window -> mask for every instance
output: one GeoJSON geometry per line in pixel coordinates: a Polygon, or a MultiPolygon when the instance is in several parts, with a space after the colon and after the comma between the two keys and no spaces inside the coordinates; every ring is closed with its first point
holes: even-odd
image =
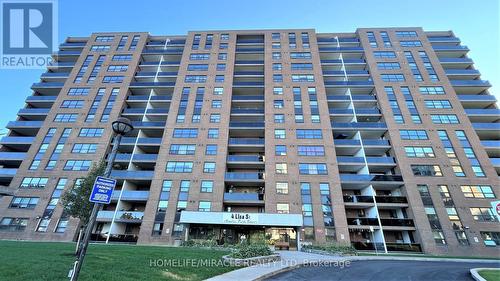
{"type": "Polygon", "coordinates": [[[117,51],[123,50],[128,40],[128,36],[122,36],[117,47],[117,51]]]}
{"type": "Polygon", "coordinates": [[[384,43],[384,47],[392,47],[392,46],[388,33],[384,31],[381,31],[380,34],[384,43]]]}
{"type": "Polygon", "coordinates": [[[436,115],[432,114],[431,117],[432,122],[435,124],[459,124],[459,121],[456,115],[452,114],[442,115],[436,115]]]}
{"type": "Polygon", "coordinates": [[[285,145],[276,145],[275,148],[275,155],[278,156],[286,156],[287,154],[287,149],[285,145]]]}
{"type": "Polygon", "coordinates": [[[397,37],[417,37],[417,33],[414,31],[397,31],[395,32],[397,37]]]}
{"type": "Polygon", "coordinates": [[[96,42],[112,42],[114,40],[114,36],[96,36],[95,41],[96,42]]]}
{"type": "Polygon", "coordinates": [[[104,51],[109,51],[110,47],[109,45],[95,45],[91,46],[90,52],[91,51],[101,52],[104,51]]]}
{"type": "Polygon", "coordinates": [[[434,152],[432,147],[405,147],[406,156],[410,158],[434,158],[435,156],[434,152]]]}
{"type": "Polygon", "coordinates": [[[217,145],[215,144],[209,144],[206,146],[205,155],[217,155],[217,145]]]}
{"type": "Polygon", "coordinates": [[[102,128],[82,128],[79,133],[79,137],[102,137],[104,129],[102,128]]]}
{"type": "Polygon", "coordinates": [[[225,76],[223,75],[216,75],[215,78],[215,82],[218,83],[222,83],[224,82],[225,76]]]}
{"type": "Polygon", "coordinates": [[[221,117],[221,115],[219,114],[211,114],[210,117],[210,123],[220,123],[221,117]]]}
{"type": "Polygon", "coordinates": [[[290,58],[293,59],[311,59],[312,57],[310,52],[291,52],[290,54],[290,58]]]}
{"type": "Polygon", "coordinates": [[[280,38],[280,33],[272,33],[272,40],[279,40],[280,38]]]}
{"type": "Polygon", "coordinates": [[[273,94],[276,95],[283,95],[283,88],[281,87],[274,87],[273,90],[273,94]]]}
{"type": "Polygon", "coordinates": [[[281,194],[288,194],[288,183],[286,182],[276,182],[276,193],[281,194]]]}
{"type": "Polygon", "coordinates": [[[210,56],[210,54],[206,53],[201,53],[199,54],[190,54],[190,60],[209,60],[210,56]]]}
{"type": "Polygon", "coordinates": [[[425,104],[426,108],[431,109],[450,109],[452,108],[451,103],[447,100],[425,100],[425,104]]]}
{"type": "Polygon", "coordinates": [[[299,145],[297,149],[298,149],[298,155],[301,156],[323,156],[325,155],[324,146],[303,145],[302,145],[299,145]]]}
{"type": "Polygon", "coordinates": [[[212,128],[208,130],[208,139],[218,139],[219,135],[219,129],[215,128],[212,128]]]}
{"type": "Polygon", "coordinates": [[[384,82],[404,82],[405,80],[404,75],[402,74],[382,74],[381,77],[384,82]]]}
{"type": "Polygon", "coordinates": [[[191,173],[192,171],[193,166],[193,162],[172,161],[171,161],[168,161],[166,167],[166,172],[175,173],[191,173]]]}
{"type": "Polygon", "coordinates": [[[283,82],[283,76],[280,74],[273,74],[273,82],[283,82]]]}
{"type": "Polygon", "coordinates": [[[28,218],[22,218],[4,217],[0,222],[0,231],[8,231],[19,232],[24,231],[26,227],[28,222],[28,218]]]}
{"type": "Polygon", "coordinates": [[[277,213],[280,214],[288,214],[289,212],[289,204],[285,203],[278,203],[277,206],[277,213]]]}
{"type": "Polygon", "coordinates": [[[21,183],[19,187],[20,188],[38,189],[42,189],[45,188],[48,181],[48,178],[43,177],[25,177],[21,183]]]}
{"type": "Polygon", "coordinates": [[[377,68],[380,70],[395,70],[400,69],[400,64],[396,62],[381,62],[377,63],[377,68]]]}
{"type": "Polygon", "coordinates": [[[197,138],[198,136],[198,129],[194,128],[183,129],[177,128],[173,130],[173,138],[197,138]]]}
{"type": "Polygon", "coordinates": [[[223,95],[224,90],[223,87],[214,87],[213,94],[216,95],[223,95]]]}
{"type": "Polygon", "coordinates": [[[282,64],[280,63],[273,63],[272,68],[272,70],[277,71],[283,70],[282,69],[282,64]]]}
{"type": "Polygon", "coordinates": [[[322,131],[318,129],[297,129],[296,132],[296,138],[299,139],[322,139],[322,131]]]}
{"type": "Polygon", "coordinates": [[[396,56],[395,52],[389,51],[376,51],[373,53],[375,58],[396,58],[396,56]]]}
{"type": "Polygon", "coordinates": [[[403,47],[421,47],[422,45],[421,41],[417,40],[413,40],[409,41],[400,41],[400,46],[403,47]]]}
{"type": "Polygon", "coordinates": [[[200,200],[199,205],[198,211],[203,212],[210,212],[211,208],[211,202],[207,201],[201,201],[200,200]]]}
{"type": "Polygon", "coordinates": [[[91,161],[89,160],[68,160],[65,165],[63,169],[63,170],[82,171],[88,171],[90,167],[91,163],[91,161]]]}
{"type": "Polygon", "coordinates": [[[39,197],[20,197],[14,196],[11,201],[9,208],[31,209],[34,209],[36,206],[39,200],[39,197]]]}
{"type": "Polygon", "coordinates": [[[97,148],[97,144],[83,143],[75,143],[72,149],[72,153],[89,154],[91,154],[95,153],[97,148]]]}
{"type": "Polygon", "coordinates": [[[174,155],[194,155],[195,153],[196,145],[192,144],[171,144],[169,154],[174,155]]]}
{"type": "Polygon", "coordinates": [[[213,192],[213,181],[203,180],[201,182],[201,192],[206,192],[208,193],[213,192]]]}
{"type": "Polygon", "coordinates": [[[186,75],[185,78],[184,82],[187,83],[205,83],[207,79],[207,76],[205,75],[186,75]]]}
{"type": "Polygon", "coordinates": [[[82,108],[84,101],[82,100],[64,100],[60,107],[61,108],[82,108]]]}
{"type": "Polygon", "coordinates": [[[218,56],[218,60],[227,60],[227,53],[219,53],[218,56]]]}
{"type": "Polygon", "coordinates": [[[272,42],[272,49],[280,49],[281,47],[281,46],[280,42],[272,42]]]}
{"type": "Polygon", "coordinates": [[[286,138],[286,134],[285,129],[275,129],[274,132],[275,139],[284,139],[286,138]]]}
{"type": "Polygon", "coordinates": [[[291,69],[294,70],[313,70],[313,66],[312,63],[292,63],[291,65],[291,69]]]}
{"type": "Polygon", "coordinates": [[[124,76],[104,76],[102,82],[105,83],[122,83],[124,78],[124,76]]]}
{"type": "Polygon", "coordinates": [[[293,74],[292,77],[292,82],[314,82],[315,80],[314,75],[310,74],[303,74],[297,75],[299,74],[293,74]]]}
{"type": "Polygon", "coordinates": [[[219,49],[223,50],[228,49],[228,43],[219,43],[219,49]]]}
{"type": "Polygon", "coordinates": [[[400,130],[400,136],[402,140],[427,140],[428,138],[426,131],[422,130],[400,130]]]}
{"type": "Polygon", "coordinates": [[[220,40],[224,40],[223,41],[229,40],[229,34],[225,33],[224,33],[220,35],[220,40]]]}
{"type": "Polygon", "coordinates": [[[278,174],[287,174],[287,164],[285,163],[276,163],[275,166],[275,173],[278,174]]]}
{"type": "Polygon", "coordinates": [[[282,100],[274,100],[273,103],[274,108],[277,109],[282,109],[284,106],[284,101],[282,100]]]}
{"type": "Polygon", "coordinates": [[[208,69],[208,64],[189,64],[187,68],[188,71],[207,71],[208,69]]]}
{"type": "Polygon", "coordinates": [[[222,100],[212,100],[211,105],[212,108],[222,108],[222,100]]]}
{"type": "Polygon", "coordinates": [[[204,165],[203,172],[206,173],[215,173],[216,167],[216,163],[214,162],[205,162],[204,165]]]}
{"type": "Polygon", "coordinates": [[[320,163],[320,164],[300,163],[299,164],[299,174],[310,175],[325,175],[329,174],[327,173],[326,164],[320,163]]]}
{"type": "Polygon", "coordinates": [[[68,91],[68,96],[87,96],[89,93],[90,89],[88,88],[70,88],[68,91]]]}
{"type": "Polygon", "coordinates": [[[128,65],[109,65],[107,71],[110,72],[126,72],[128,69],[128,65]]]}
{"type": "Polygon", "coordinates": [[[497,220],[496,216],[494,213],[492,208],[479,207],[477,208],[470,208],[470,211],[472,215],[474,220],[478,221],[487,222],[496,222],[497,220]]]}
{"type": "Polygon", "coordinates": [[[377,42],[375,36],[373,32],[367,32],[367,36],[369,43],[372,48],[377,48],[377,42]]]}
{"type": "Polygon", "coordinates": [[[54,117],[54,122],[68,123],[72,123],[77,121],[76,120],[78,116],[78,114],[56,114],[55,119],[54,117]]]}
{"type": "Polygon", "coordinates": [[[491,187],[492,186],[484,185],[462,185],[461,188],[462,192],[466,198],[496,198],[491,187]]]}
{"type": "Polygon", "coordinates": [[[275,60],[280,60],[281,58],[281,53],[279,52],[273,52],[272,55],[272,59],[275,60]]]}
{"type": "Polygon", "coordinates": [[[112,57],[112,61],[131,61],[132,59],[132,55],[115,55],[112,57]]]}
{"type": "Polygon", "coordinates": [[[439,165],[411,165],[411,168],[415,176],[442,176],[442,173],[439,165]]]}
{"type": "Polygon", "coordinates": [[[283,123],[285,122],[285,118],[284,114],[274,114],[274,123],[283,123]]]}
{"type": "Polygon", "coordinates": [[[429,86],[425,87],[419,87],[419,90],[422,95],[445,95],[445,92],[443,87],[439,86],[429,86]]]}

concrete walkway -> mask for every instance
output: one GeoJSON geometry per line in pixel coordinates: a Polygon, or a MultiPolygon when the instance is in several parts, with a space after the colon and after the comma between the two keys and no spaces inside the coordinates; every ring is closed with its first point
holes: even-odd
{"type": "Polygon", "coordinates": [[[382,256],[334,256],[317,254],[295,251],[275,251],[280,254],[281,260],[276,262],[256,265],[229,272],[206,280],[207,281],[235,281],[233,280],[244,281],[263,280],[277,274],[298,268],[302,266],[309,265],[319,266],[326,265],[342,268],[349,265],[351,261],[374,260],[422,261],[439,261],[456,262],[477,263],[481,262],[494,264],[498,265],[500,261],[496,260],[468,259],[430,258],[426,257],[412,257],[382,256]]]}
{"type": "Polygon", "coordinates": [[[276,262],[256,265],[229,272],[206,280],[207,281],[232,281],[236,280],[241,281],[262,280],[273,275],[299,267],[308,264],[318,264],[316,265],[327,264],[331,265],[342,264],[346,259],[345,257],[324,255],[294,251],[275,251],[280,254],[281,260],[276,262]]]}

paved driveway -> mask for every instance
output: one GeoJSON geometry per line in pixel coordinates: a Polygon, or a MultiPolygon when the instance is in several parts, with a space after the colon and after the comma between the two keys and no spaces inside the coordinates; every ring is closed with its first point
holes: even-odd
{"type": "Polygon", "coordinates": [[[331,266],[309,267],[303,267],[274,276],[268,280],[327,280],[358,281],[402,281],[406,280],[410,281],[432,281],[473,280],[469,272],[470,268],[485,267],[498,267],[499,265],[488,263],[441,262],[413,261],[353,261],[348,267],[340,268],[331,266]]]}

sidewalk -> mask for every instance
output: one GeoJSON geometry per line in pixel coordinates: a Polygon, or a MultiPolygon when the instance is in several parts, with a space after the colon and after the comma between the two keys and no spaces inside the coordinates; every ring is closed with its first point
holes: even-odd
{"type": "Polygon", "coordinates": [[[257,280],[261,280],[284,271],[287,271],[309,263],[341,263],[347,259],[345,257],[321,255],[296,251],[277,251],[281,256],[281,260],[276,262],[252,266],[229,272],[206,280],[207,281],[230,281],[239,280],[244,281],[257,280]]]}
{"type": "Polygon", "coordinates": [[[352,261],[373,260],[394,260],[429,261],[468,262],[476,262],[498,264],[500,263],[500,261],[496,260],[468,259],[435,258],[421,257],[412,257],[382,256],[345,256],[347,257],[324,255],[295,251],[277,251],[281,256],[281,261],[273,262],[274,263],[261,264],[232,271],[206,280],[207,281],[227,281],[242,280],[240,281],[262,280],[282,272],[288,271],[309,264],[314,264],[318,266],[329,264],[333,266],[337,266],[341,267],[346,266],[352,261]]]}

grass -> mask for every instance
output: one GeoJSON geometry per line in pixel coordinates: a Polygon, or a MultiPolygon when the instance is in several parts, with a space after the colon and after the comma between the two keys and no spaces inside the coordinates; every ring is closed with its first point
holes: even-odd
{"type": "MultiPolygon", "coordinates": [[[[378,256],[384,256],[405,257],[412,257],[433,258],[440,258],[461,259],[485,259],[496,260],[500,260],[500,258],[494,257],[488,257],[468,256],[460,256],[440,255],[436,255],[416,254],[391,254],[379,253],[378,256]]],[[[360,256],[374,256],[377,254],[375,253],[358,252],[359,257],[360,256]]]]}
{"type": "Polygon", "coordinates": [[[477,272],[479,273],[479,275],[488,281],[496,281],[500,280],[500,270],[481,270],[477,272]]]}
{"type": "MultiPolygon", "coordinates": [[[[201,280],[236,269],[236,267],[224,266],[220,264],[212,266],[192,266],[192,260],[198,261],[208,259],[214,259],[213,263],[220,261],[221,257],[230,252],[195,248],[146,246],[90,244],[80,276],[79,280],[114,280],[118,281],[155,280],[165,281],[170,280],[182,281],[201,280]],[[151,260],[161,260],[155,267],[150,265],[151,260]],[[165,261],[172,260],[171,266],[166,265],[165,261]]],[[[0,280],[68,280],[67,275],[73,264],[75,243],[0,241],[0,280]]]]}

